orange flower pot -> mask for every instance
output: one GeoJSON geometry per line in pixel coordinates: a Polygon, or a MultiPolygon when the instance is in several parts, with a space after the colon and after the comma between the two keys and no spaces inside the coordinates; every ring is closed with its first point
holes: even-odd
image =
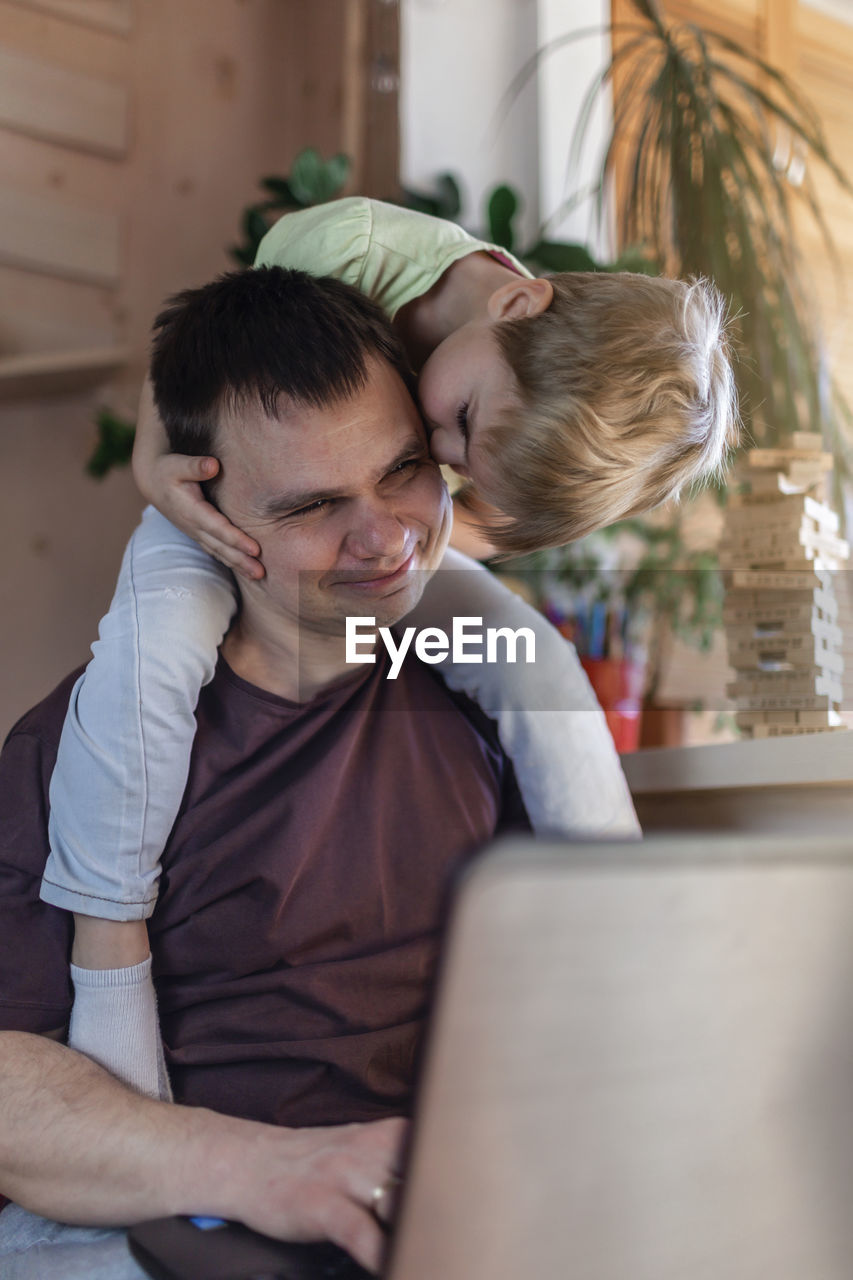
{"type": "Polygon", "coordinates": [[[645,679],[645,664],[623,659],[593,658],[581,657],[581,662],[588,676],[593,689],[603,710],[619,754],[638,750],[642,715],[642,702],[645,679]]]}

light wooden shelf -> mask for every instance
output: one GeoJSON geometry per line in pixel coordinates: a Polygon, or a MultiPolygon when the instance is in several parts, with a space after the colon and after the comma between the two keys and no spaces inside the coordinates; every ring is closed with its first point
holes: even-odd
{"type": "Polygon", "coordinates": [[[32,398],[85,389],[96,386],[129,360],[129,348],[115,346],[53,352],[42,352],[0,357],[0,400],[32,398]]]}
{"type": "Polygon", "coordinates": [[[633,795],[728,789],[842,785],[849,792],[853,784],[853,730],[828,733],[675,748],[654,748],[623,755],[621,759],[633,795]]]}
{"type": "Polygon", "coordinates": [[[132,27],[132,0],[13,0],[13,3],[47,13],[59,18],[97,28],[122,36],[128,36],[132,27]]]}

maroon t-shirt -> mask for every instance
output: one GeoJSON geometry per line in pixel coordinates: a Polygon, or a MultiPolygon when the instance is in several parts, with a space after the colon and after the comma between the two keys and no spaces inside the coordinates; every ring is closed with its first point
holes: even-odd
{"type": "MultiPolygon", "coordinates": [[[[387,661],[366,668],[307,705],[294,704],[242,681],[221,659],[214,679],[201,695],[189,782],[164,857],[158,904],[149,925],[163,1034],[176,1100],[282,1124],[335,1123],[398,1114],[409,1106],[414,1060],[429,994],[443,905],[454,871],[501,827],[527,825],[512,773],[490,725],[471,704],[452,696],[429,668],[408,660],[396,682],[386,679],[387,661]]],[[[66,1024],[70,1008],[70,916],[37,899],[47,849],[47,788],[71,685],[70,679],[15,726],[0,758],[0,1028],[44,1032],[66,1024]]]]}

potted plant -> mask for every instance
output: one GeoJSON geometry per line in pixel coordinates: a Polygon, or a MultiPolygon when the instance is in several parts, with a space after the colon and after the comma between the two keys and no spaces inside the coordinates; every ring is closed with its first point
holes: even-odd
{"type": "MultiPolygon", "coordinates": [[[[830,373],[819,324],[799,250],[794,211],[797,205],[816,221],[829,254],[834,252],[815,189],[812,167],[822,165],[848,195],[853,187],[829,152],[819,116],[784,74],[734,41],[689,22],[668,22],[662,0],[630,0],[638,22],[611,26],[614,50],[609,62],[593,80],[585,98],[570,145],[570,158],[576,163],[586,140],[593,109],[598,97],[613,88],[612,126],[592,188],[569,198],[567,207],[592,194],[600,221],[604,217],[610,193],[615,192],[615,222],[620,246],[638,246],[669,275],[710,277],[729,301],[741,350],[736,372],[746,439],[771,446],[793,430],[820,431],[836,458],[838,479],[853,470],[853,418],[830,373]],[[786,138],[785,163],[780,162],[777,140],[786,138]]],[[[547,55],[584,36],[582,31],[558,38],[537,53],[508,92],[508,103],[547,55]]]]}
{"type": "MultiPolygon", "coordinates": [[[[729,301],[739,353],[736,371],[746,443],[773,446],[793,430],[820,431],[835,457],[836,500],[839,507],[842,481],[853,471],[853,417],[831,374],[798,245],[795,209],[799,204],[820,227],[828,254],[834,253],[814,187],[812,166],[822,164],[848,194],[851,184],[830,155],[818,115],[782,73],[731,40],[705,31],[696,23],[669,23],[660,0],[630,0],[638,21],[612,27],[614,53],[587,93],[569,149],[575,163],[583,148],[597,97],[614,87],[612,126],[591,191],[576,193],[566,207],[592,194],[600,221],[607,211],[607,197],[615,191],[617,240],[633,255],[670,275],[710,277],[729,301]],[[788,140],[785,164],[780,166],[776,143],[781,136],[788,140]]],[[[682,564],[687,572],[665,572],[651,592],[662,614],[653,630],[660,640],[665,617],[679,620],[705,613],[705,600],[719,619],[717,586],[708,593],[692,573],[699,565],[680,534],[686,508],[672,512],[665,553],[670,565],[682,564]]],[[[553,245],[543,238],[528,255],[555,269],[599,269],[574,246],[553,245]]],[[[533,58],[507,94],[508,103],[548,54],[586,34],[578,31],[553,42],[533,58]]],[[[554,553],[549,571],[577,577],[578,548],[554,553]]],[[[632,592],[656,572],[645,553],[632,592]]],[[[705,624],[692,635],[702,649],[711,643],[705,624]]],[[[654,668],[660,669],[660,650],[653,638],[654,668]]]]}
{"type": "MultiPolygon", "coordinates": [[[[563,548],[551,549],[497,565],[498,572],[508,575],[574,644],[607,715],[619,750],[633,750],[640,744],[641,712],[648,722],[671,642],[676,639],[707,653],[722,622],[723,585],[714,550],[686,546],[677,522],[631,518],[563,548]]],[[[654,733],[642,735],[654,743],[654,733]]]]}

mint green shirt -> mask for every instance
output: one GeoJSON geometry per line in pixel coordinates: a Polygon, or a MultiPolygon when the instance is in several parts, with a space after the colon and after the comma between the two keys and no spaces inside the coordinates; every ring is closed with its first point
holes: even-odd
{"type": "Polygon", "coordinates": [[[275,265],[318,275],[330,275],[354,286],[382,307],[392,320],[403,306],[426,293],[453,263],[472,253],[485,251],[496,255],[528,279],[531,273],[502,248],[474,238],[453,222],[363,197],[349,197],[283,216],[261,240],[255,266],[275,265]]]}

